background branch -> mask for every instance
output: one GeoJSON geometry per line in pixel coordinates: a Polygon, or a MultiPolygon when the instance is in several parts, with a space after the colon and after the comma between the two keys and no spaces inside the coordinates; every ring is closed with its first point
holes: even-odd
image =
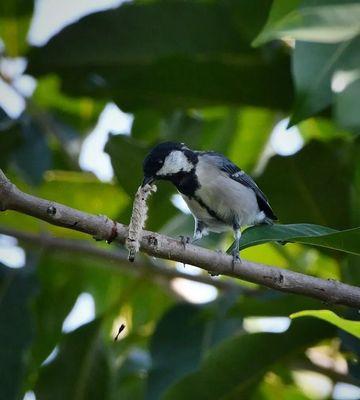
{"type": "MultiPolygon", "coordinates": [[[[140,250],[152,256],[176,261],[197,266],[206,270],[213,274],[221,274],[236,277],[251,282],[260,284],[277,290],[309,296],[329,303],[346,305],[358,308],[360,307],[360,288],[332,280],[326,280],[291,271],[243,260],[233,268],[231,256],[188,244],[185,249],[181,242],[172,238],[149,231],[144,231],[140,244],[140,250]]],[[[14,210],[43,220],[55,225],[73,229],[90,235],[99,240],[106,240],[110,238],[124,245],[127,235],[127,226],[113,221],[103,216],[96,216],[63,205],[58,203],[32,196],[19,190],[16,186],[12,184],[0,169],[0,210],[14,210]]]]}
{"type": "Polygon", "coordinates": [[[35,234],[21,231],[0,226],[0,234],[11,236],[25,243],[42,247],[46,249],[51,249],[75,253],[79,253],[83,255],[89,256],[110,262],[109,266],[116,264],[117,268],[130,273],[139,273],[154,274],[171,280],[175,278],[181,278],[196,282],[207,284],[223,290],[235,290],[249,294],[253,293],[258,291],[248,288],[244,288],[229,281],[214,279],[208,276],[202,275],[191,275],[173,268],[169,268],[158,264],[154,264],[150,262],[143,262],[143,260],[137,260],[133,263],[129,263],[127,259],[127,252],[118,250],[106,250],[91,244],[87,241],[83,240],[59,238],[47,234],[35,234]]]}

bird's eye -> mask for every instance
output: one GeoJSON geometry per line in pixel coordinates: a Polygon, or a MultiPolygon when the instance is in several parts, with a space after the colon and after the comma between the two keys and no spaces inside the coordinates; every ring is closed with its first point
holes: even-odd
{"type": "Polygon", "coordinates": [[[162,159],[158,159],[157,162],[159,165],[162,164],[163,164],[163,160],[162,159]]]}

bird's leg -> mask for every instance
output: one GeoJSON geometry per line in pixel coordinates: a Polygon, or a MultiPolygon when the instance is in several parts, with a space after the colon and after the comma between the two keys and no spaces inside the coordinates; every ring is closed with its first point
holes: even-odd
{"type": "Polygon", "coordinates": [[[191,238],[190,236],[180,235],[179,238],[180,236],[180,241],[184,248],[185,249],[186,249],[186,245],[190,243],[191,243],[191,238]]]}
{"type": "Polygon", "coordinates": [[[193,236],[193,238],[188,237],[190,236],[185,236],[181,235],[180,237],[182,245],[183,243],[184,248],[186,248],[186,245],[190,243],[193,244],[202,238],[202,237],[205,231],[206,233],[206,228],[205,224],[201,221],[196,220],[195,223],[195,228],[193,236]]]}
{"type": "Polygon", "coordinates": [[[206,230],[206,226],[205,225],[202,221],[196,220],[195,224],[195,228],[193,236],[191,243],[195,243],[196,242],[202,238],[205,230],[206,230]]]}
{"type": "Polygon", "coordinates": [[[241,232],[240,227],[238,223],[234,223],[233,225],[234,235],[235,240],[234,247],[232,251],[233,262],[233,266],[234,268],[235,264],[241,262],[241,260],[239,254],[240,242],[241,236],[241,232]]]}

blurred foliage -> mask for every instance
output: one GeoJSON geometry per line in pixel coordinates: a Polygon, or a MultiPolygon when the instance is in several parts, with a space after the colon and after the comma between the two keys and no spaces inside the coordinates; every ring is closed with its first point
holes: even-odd
{"type": "MultiPolygon", "coordinates": [[[[18,118],[7,115],[5,102],[0,97],[0,167],[25,192],[127,223],[131,215],[132,198],[142,178],[142,160],[152,145],[165,140],[181,141],[196,149],[220,151],[253,176],[270,200],[281,222],[273,227],[250,228],[243,234],[243,258],[328,279],[340,279],[352,285],[359,285],[360,168],[359,117],[360,84],[359,7],[358,1],[322,0],[193,0],[159,0],[126,2],[119,7],[87,15],[65,27],[41,47],[30,46],[26,39],[34,8],[33,1],[3,0],[0,5],[0,82],[21,95],[16,75],[9,74],[9,63],[25,58],[27,65],[25,72],[36,80],[36,90],[25,98],[26,108],[18,118]],[[134,119],[128,132],[109,133],[105,149],[114,171],[114,180],[104,183],[79,165],[81,147],[109,102],[114,102],[123,112],[131,112],[134,119]],[[288,117],[305,143],[297,153],[280,156],[273,132],[288,117]]],[[[0,400],[22,399],[26,390],[34,391],[37,400],[56,399],[204,399],[317,400],[295,378],[296,366],[328,376],[333,384],[343,381],[359,385],[359,340],[350,333],[359,331],[359,314],[346,308],[326,305],[313,299],[271,291],[245,282],[235,280],[233,289],[219,291],[214,301],[199,305],[189,303],[173,281],[150,273],[131,274],[120,264],[67,250],[53,250],[20,242],[26,253],[26,267],[17,271],[0,264],[0,400]],[[80,294],[90,293],[95,303],[95,319],[67,333],[62,327],[80,294]],[[261,317],[286,317],[303,311],[317,317],[292,321],[289,329],[279,333],[248,330],[246,321],[261,317]],[[308,349],[320,344],[332,354],[330,364],[337,370],[323,368],[322,354],[310,358],[308,349]],[[121,324],[126,324],[118,342],[113,340],[121,324]],[[339,359],[349,367],[341,375],[338,371],[339,359]]],[[[179,210],[171,184],[161,182],[151,199],[147,228],[173,236],[192,234],[192,218],[179,210]]],[[[56,227],[22,214],[7,211],[0,214],[0,227],[76,240],[86,237],[77,232],[56,227]]],[[[199,245],[224,250],[231,244],[231,236],[212,234],[199,245]]],[[[140,255],[141,264],[174,265],[140,255]]],[[[199,285],[186,294],[196,296],[199,285]]]]}

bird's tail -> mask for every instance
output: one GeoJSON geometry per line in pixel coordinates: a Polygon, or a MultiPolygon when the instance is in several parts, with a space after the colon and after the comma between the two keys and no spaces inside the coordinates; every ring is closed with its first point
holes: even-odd
{"type": "Polygon", "coordinates": [[[265,217],[263,221],[262,220],[262,224],[268,225],[272,225],[274,224],[274,220],[268,217],[265,217]]]}

